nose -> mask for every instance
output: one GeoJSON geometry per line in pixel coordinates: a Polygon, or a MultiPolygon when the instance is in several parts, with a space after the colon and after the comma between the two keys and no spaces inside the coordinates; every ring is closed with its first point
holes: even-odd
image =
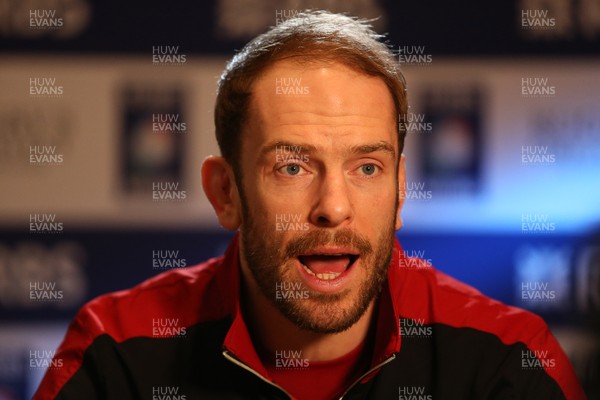
{"type": "Polygon", "coordinates": [[[324,174],[322,179],[316,189],[314,205],[310,214],[310,222],[316,226],[321,227],[336,227],[352,220],[353,216],[353,208],[350,196],[349,188],[343,173],[335,174],[330,172],[324,174]]]}

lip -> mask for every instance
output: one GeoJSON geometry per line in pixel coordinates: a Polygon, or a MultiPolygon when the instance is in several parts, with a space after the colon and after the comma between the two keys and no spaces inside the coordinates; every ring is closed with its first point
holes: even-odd
{"type": "Polygon", "coordinates": [[[359,252],[354,249],[345,247],[336,247],[328,246],[326,247],[320,247],[313,249],[308,252],[299,255],[299,256],[322,255],[338,255],[347,254],[353,256],[359,256],[359,252]]]}
{"type": "Polygon", "coordinates": [[[356,258],[346,271],[342,272],[338,277],[330,280],[324,280],[310,274],[304,269],[303,265],[298,258],[295,258],[296,267],[302,280],[308,288],[317,292],[324,293],[335,293],[345,289],[350,285],[356,273],[356,266],[360,260],[360,256],[354,251],[352,251],[328,248],[329,249],[316,249],[312,251],[301,255],[313,255],[318,254],[327,255],[348,254],[356,256],[356,258]]]}

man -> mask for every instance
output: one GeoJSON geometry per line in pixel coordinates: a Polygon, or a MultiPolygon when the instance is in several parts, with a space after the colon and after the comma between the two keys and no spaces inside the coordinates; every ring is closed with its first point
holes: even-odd
{"type": "Polygon", "coordinates": [[[159,275],[130,290],[103,296],[84,306],[72,324],[56,356],[65,366],[48,372],[35,398],[300,399],[581,399],[585,397],[564,354],[540,317],[499,303],[433,269],[423,261],[406,259],[394,234],[403,225],[400,217],[405,175],[402,155],[404,134],[398,120],[407,113],[406,87],[393,55],[365,23],[348,17],[313,11],[288,20],[252,41],[229,63],[220,81],[215,114],[216,134],[223,157],[208,157],[202,167],[202,185],[224,229],[239,230],[223,258],[213,259],[201,265],[159,275]]]}

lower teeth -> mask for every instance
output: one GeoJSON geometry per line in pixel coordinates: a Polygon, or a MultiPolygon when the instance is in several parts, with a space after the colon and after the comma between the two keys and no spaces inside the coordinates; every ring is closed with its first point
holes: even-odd
{"type": "Polygon", "coordinates": [[[315,276],[319,279],[324,280],[332,280],[338,277],[342,273],[320,273],[316,274],[306,266],[307,265],[302,264],[304,268],[310,275],[315,276]]]}

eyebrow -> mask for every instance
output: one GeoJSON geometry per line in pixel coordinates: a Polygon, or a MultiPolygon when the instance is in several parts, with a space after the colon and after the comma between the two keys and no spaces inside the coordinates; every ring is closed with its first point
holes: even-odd
{"type": "MultiPolygon", "coordinates": [[[[367,154],[381,151],[390,154],[394,159],[396,156],[396,152],[393,146],[389,143],[384,141],[379,142],[349,147],[347,152],[350,154],[367,154]]],[[[284,141],[275,141],[263,147],[260,151],[260,156],[262,157],[270,153],[275,151],[279,148],[285,147],[310,153],[318,152],[317,147],[311,144],[303,143],[296,143],[284,141]]]]}
{"type": "Polygon", "coordinates": [[[381,151],[390,154],[394,159],[396,155],[396,152],[393,146],[387,142],[381,141],[376,143],[356,146],[350,147],[350,152],[354,154],[365,154],[377,152],[381,151]]]}

